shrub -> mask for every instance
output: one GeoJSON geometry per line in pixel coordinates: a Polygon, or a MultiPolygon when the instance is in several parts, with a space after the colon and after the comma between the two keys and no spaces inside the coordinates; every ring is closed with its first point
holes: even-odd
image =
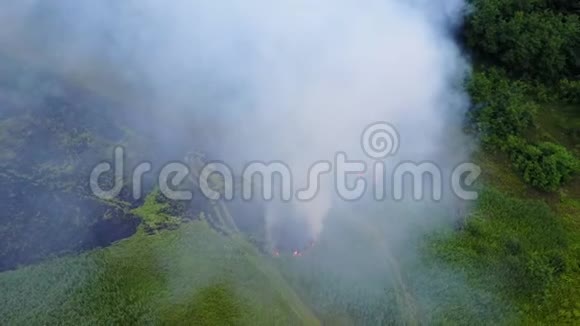
{"type": "Polygon", "coordinates": [[[502,264],[504,275],[510,286],[518,296],[531,296],[533,295],[542,296],[544,291],[554,280],[554,271],[549,262],[547,257],[538,253],[525,253],[527,254],[513,255],[505,257],[502,264]]]}
{"type": "Polygon", "coordinates": [[[529,184],[540,190],[550,192],[556,191],[560,186],[568,181],[578,171],[580,166],[578,160],[565,148],[559,145],[549,142],[543,142],[537,145],[533,145],[520,138],[514,137],[508,138],[508,150],[515,168],[519,171],[525,181],[529,184]]]}
{"type": "Polygon", "coordinates": [[[559,96],[561,100],[571,103],[580,103],[580,81],[564,79],[560,81],[559,88],[559,96]]]}
{"type": "Polygon", "coordinates": [[[477,131],[481,134],[483,142],[495,146],[503,147],[506,139],[510,136],[518,136],[524,133],[533,123],[533,116],[539,107],[532,101],[528,100],[525,94],[527,88],[525,84],[520,82],[513,82],[508,79],[502,71],[495,69],[490,69],[489,71],[479,72],[474,74],[468,84],[468,90],[471,95],[473,100],[476,105],[470,114],[475,123],[477,131]]]}

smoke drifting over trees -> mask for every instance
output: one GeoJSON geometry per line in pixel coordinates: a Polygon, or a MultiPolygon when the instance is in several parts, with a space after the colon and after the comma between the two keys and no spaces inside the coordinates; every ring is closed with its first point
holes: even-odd
{"type": "MultiPolygon", "coordinates": [[[[31,64],[56,74],[118,104],[118,116],[157,141],[147,148],[146,158],[158,162],[183,157],[188,151],[199,150],[238,169],[250,161],[282,161],[292,169],[295,189],[306,187],[309,166],[321,160],[333,161],[336,152],[345,152],[349,159],[373,161],[362,152],[360,141],[365,126],[384,120],[397,128],[401,142],[397,155],[386,160],[389,170],[402,161],[432,161],[443,171],[448,172],[468,158],[471,141],[461,133],[462,121],[469,102],[461,85],[470,69],[453,37],[454,30],[461,22],[465,4],[457,0],[421,1],[360,1],[338,0],[274,2],[262,0],[221,2],[144,0],[83,2],[69,0],[56,3],[28,0],[7,2],[0,14],[4,27],[0,32],[0,49],[8,56],[17,56],[31,64]]],[[[321,189],[314,201],[285,203],[278,200],[264,204],[267,238],[271,243],[284,242],[295,233],[301,244],[323,236],[325,227],[339,211],[350,213],[356,221],[337,219],[341,232],[352,221],[365,233],[370,224],[380,239],[388,238],[390,243],[378,247],[404,251],[404,241],[449,220],[463,204],[446,188],[441,203],[406,200],[402,202],[343,204],[334,191],[332,176],[324,176],[321,189]],[[367,218],[369,213],[380,217],[367,218]]]]}

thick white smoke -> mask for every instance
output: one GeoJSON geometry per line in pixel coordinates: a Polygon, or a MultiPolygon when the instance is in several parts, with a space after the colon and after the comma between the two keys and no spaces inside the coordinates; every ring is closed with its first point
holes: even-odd
{"type": "MultiPolygon", "coordinates": [[[[145,107],[157,123],[149,127],[160,134],[179,134],[182,144],[198,142],[188,136],[206,139],[216,153],[235,166],[254,160],[280,160],[291,166],[295,179],[295,189],[306,185],[308,167],[317,161],[332,160],[336,151],[345,151],[351,159],[363,158],[360,147],[360,138],[365,126],[378,121],[387,121],[397,128],[402,140],[397,160],[434,161],[444,169],[450,169],[465,157],[465,146],[456,140],[466,101],[460,87],[466,67],[450,31],[459,22],[464,3],[458,0],[335,0],[274,2],[263,0],[225,1],[145,0],[85,2],[65,1],[48,5],[37,0],[8,2],[0,17],[6,27],[0,33],[0,45],[4,52],[18,50],[17,55],[30,57],[34,61],[132,105],[145,107]]],[[[310,237],[320,233],[335,197],[331,182],[327,182],[313,202],[288,204],[272,203],[266,215],[271,228],[278,222],[279,210],[291,210],[310,225],[310,237]]]]}

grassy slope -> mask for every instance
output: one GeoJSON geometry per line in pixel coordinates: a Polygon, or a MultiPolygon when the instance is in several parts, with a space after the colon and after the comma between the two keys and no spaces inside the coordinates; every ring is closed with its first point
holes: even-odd
{"type": "MultiPolygon", "coordinates": [[[[429,249],[433,255],[466,271],[471,284],[480,289],[497,293],[514,307],[520,324],[580,324],[580,181],[578,177],[556,194],[544,194],[527,187],[513,171],[508,160],[500,154],[480,153],[478,160],[483,169],[486,188],[474,212],[462,231],[441,236],[433,241],[429,249]]],[[[558,110],[546,105],[538,115],[538,138],[560,142],[578,154],[577,142],[570,130],[577,130],[580,115],[570,108],[558,110]]]]}
{"type": "MultiPolygon", "coordinates": [[[[318,320],[274,268],[259,255],[254,248],[240,237],[226,238],[216,233],[202,221],[182,225],[176,230],[147,235],[142,231],[130,238],[103,249],[98,249],[75,256],[62,257],[38,265],[0,274],[0,324],[132,324],[143,323],[217,325],[245,324],[250,325],[318,325],[318,320]]],[[[115,102],[129,98],[125,85],[110,86],[111,79],[107,72],[98,74],[98,70],[72,72],[67,80],[115,102]],[[95,79],[108,81],[94,83],[95,79]]],[[[135,211],[152,230],[168,225],[177,226],[175,218],[163,212],[166,207],[150,201],[135,211]]],[[[54,72],[29,50],[5,45],[0,54],[15,58],[43,71],[54,72]],[[2,51],[15,48],[19,50],[10,54],[2,51]]],[[[12,159],[15,154],[4,150],[0,155],[1,159],[12,159]]],[[[5,138],[10,135],[1,132],[6,128],[0,128],[0,138],[5,138]]],[[[11,136],[9,141],[19,141],[11,136]]]]}
{"type": "Polygon", "coordinates": [[[54,324],[59,323],[74,324],[124,324],[147,323],[216,325],[267,325],[280,324],[284,325],[317,324],[315,317],[278,275],[276,270],[267,265],[245,241],[223,237],[212,230],[203,222],[186,223],[176,231],[163,231],[154,235],[145,235],[142,231],[131,238],[104,249],[99,249],[77,256],[60,258],[38,265],[0,274],[0,324],[54,324]]]}

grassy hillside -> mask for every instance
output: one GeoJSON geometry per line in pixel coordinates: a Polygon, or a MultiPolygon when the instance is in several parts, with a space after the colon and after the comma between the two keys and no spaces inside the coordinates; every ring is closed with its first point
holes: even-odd
{"type": "Polygon", "coordinates": [[[205,222],[197,221],[182,225],[178,230],[160,232],[154,235],[147,235],[143,232],[104,249],[99,249],[77,256],[60,258],[38,265],[0,274],[0,324],[20,325],[41,324],[138,324],[146,323],[175,324],[191,324],[194,320],[197,325],[299,325],[317,325],[317,320],[309,310],[283,281],[276,271],[259,258],[253,248],[242,240],[226,238],[215,232],[205,222]]]}

